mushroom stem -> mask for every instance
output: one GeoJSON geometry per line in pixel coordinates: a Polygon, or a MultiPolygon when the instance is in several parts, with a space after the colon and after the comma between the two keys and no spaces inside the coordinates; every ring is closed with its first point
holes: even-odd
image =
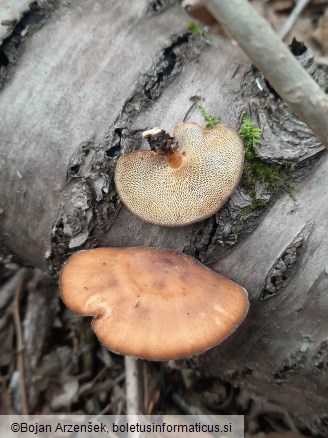
{"type": "Polygon", "coordinates": [[[172,153],[164,155],[164,158],[170,167],[175,169],[180,167],[182,163],[182,159],[180,155],[178,153],[174,152],[172,152],[172,153]]]}
{"type": "Polygon", "coordinates": [[[125,356],[126,394],[126,415],[139,415],[144,413],[143,392],[143,372],[142,361],[130,356],[125,356]]]}
{"type": "Polygon", "coordinates": [[[144,132],[143,136],[148,142],[151,150],[155,152],[163,155],[169,166],[173,168],[177,168],[181,166],[182,162],[182,158],[176,151],[178,144],[175,138],[171,136],[163,130],[158,128],[154,128],[154,129],[144,132]]]}

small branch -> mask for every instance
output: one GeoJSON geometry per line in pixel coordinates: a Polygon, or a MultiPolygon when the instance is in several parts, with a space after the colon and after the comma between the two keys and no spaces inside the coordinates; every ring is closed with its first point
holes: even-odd
{"type": "Polygon", "coordinates": [[[185,115],[183,119],[183,123],[184,122],[186,121],[188,116],[190,113],[194,108],[197,104],[197,102],[194,102],[189,109],[185,115]]]}
{"type": "Polygon", "coordinates": [[[328,57],[317,57],[316,56],[315,61],[318,65],[323,65],[328,66],[328,57]]]}
{"type": "Polygon", "coordinates": [[[16,290],[15,298],[13,303],[14,307],[13,312],[17,343],[17,367],[20,374],[21,397],[22,399],[22,413],[27,416],[29,413],[28,401],[26,389],[24,369],[24,364],[23,351],[24,349],[22,331],[22,326],[20,316],[20,300],[22,291],[24,286],[26,275],[26,269],[21,269],[20,274],[20,280],[16,290]]]}
{"type": "Polygon", "coordinates": [[[204,416],[205,415],[203,411],[197,407],[193,406],[191,406],[178,394],[174,392],[172,395],[172,399],[176,405],[180,408],[184,415],[200,416],[204,416]]]}
{"type": "Polygon", "coordinates": [[[284,40],[289,33],[293,27],[297,19],[306,7],[310,2],[312,0],[298,0],[297,4],[296,4],[291,13],[280,30],[278,32],[279,37],[283,40],[284,40]]]}
{"type": "Polygon", "coordinates": [[[224,26],[237,41],[254,64],[263,74],[281,98],[285,101],[304,123],[306,123],[320,141],[328,148],[328,97],[295,58],[264,18],[263,19],[246,0],[231,0],[227,1],[215,0],[204,0],[205,4],[213,14],[224,26]]]}

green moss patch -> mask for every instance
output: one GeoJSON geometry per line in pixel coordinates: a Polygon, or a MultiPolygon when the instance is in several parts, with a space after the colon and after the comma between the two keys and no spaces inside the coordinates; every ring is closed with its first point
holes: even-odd
{"type": "MultiPolygon", "coordinates": [[[[256,201],[256,191],[255,187],[258,180],[263,183],[267,192],[272,196],[284,191],[292,196],[293,192],[293,185],[287,180],[287,176],[292,168],[292,164],[288,163],[282,164],[277,164],[267,163],[261,160],[256,154],[254,147],[255,144],[261,144],[262,130],[256,127],[246,114],[244,114],[242,124],[240,131],[240,137],[244,140],[245,148],[245,161],[244,172],[241,184],[242,188],[256,201]]],[[[262,208],[268,203],[266,202],[264,206],[260,201],[260,205],[255,208],[262,208]]]]}

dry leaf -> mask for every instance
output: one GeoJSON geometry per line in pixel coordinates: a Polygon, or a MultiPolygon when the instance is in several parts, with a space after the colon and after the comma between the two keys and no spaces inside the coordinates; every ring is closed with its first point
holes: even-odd
{"type": "Polygon", "coordinates": [[[325,16],[321,17],[318,23],[318,27],[312,32],[312,38],[321,46],[323,53],[324,54],[328,54],[328,11],[326,11],[325,16]]]}
{"type": "Polygon", "coordinates": [[[275,1],[273,5],[273,8],[276,13],[279,13],[288,12],[294,7],[295,3],[293,0],[277,0],[279,1],[275,1]]]}
{"type": "Polygon", "coordinates": [[[202,1],[198,0],[182,0],[181,5],[190,16],[200,22],[210,27],[213,33],[217,35],[224,35],[225,33],[221,25],[220,24],[207,8],[203,5],[202,1]]]}

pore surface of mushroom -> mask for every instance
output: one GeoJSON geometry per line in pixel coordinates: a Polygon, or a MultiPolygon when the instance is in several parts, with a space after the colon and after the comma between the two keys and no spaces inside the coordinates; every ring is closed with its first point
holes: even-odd
{"type": "Polygon", "coordinates": [[[72,311],[84,315],[94,315],[93,328],[100,341],[109,349],[118,353],[151,360],[167,360],[188,357],[196,353],[202,352],[218,344],[234,332],[247,313],[249,304],[246,291],[235,283],[207,268],[191,257],[173,251],[150,248],[100,248],[79,252],[73,255],[62,269],[60,280],[61,295],[64,302],[72,311]]]}
{"type": "Polygon", "coordinates": [[[220,209],[237,186],[242,174],[244,158],[244,147],[239,135],[233,130],[221,125],[207,131],[194,123],[183,123],[176,126],[173,133],[177,146],[174,155],[175,159],[169,159],[163,154],[150,151],[137,151],[122,156],[118,161],[115,173],[115,182],[118,193],[123,203],[135,214],[142,219],[157,225],[170,226],[181,226],[200,221],[210,216],[220,209]]]}

